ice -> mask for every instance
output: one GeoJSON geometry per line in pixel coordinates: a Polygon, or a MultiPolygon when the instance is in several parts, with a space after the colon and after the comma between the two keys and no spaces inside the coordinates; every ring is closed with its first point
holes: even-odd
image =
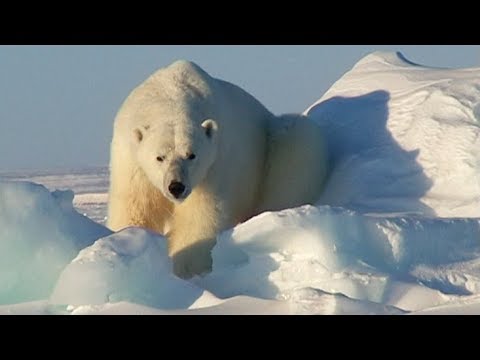
{"type": "Polygon", "coordinates": [[[318,289],[332,294],[341,293],[353,299],[364,300],[398,307],[404,310],[417,310],[418,305],[433,306],[452,299],[446,294],[463,295],[480,291],[480,228],[478,219],[442,219],[438,218],[364,215],[347,209],[307,205],[300,208],[262,214],[220,235],[213,251],[213,272],[204,277],[195,279],[196,283],[222,299],[242,294],[269,299],[288,300],[299,299],[296,291],[307,288],[318,289]],[[457,272],[466,275],[461,277],[457,272]]]}
{"type": "Polygon", "coordinates": [[[424,309],[410,313],[413,315],[480,315],[480,296],[476,295],[474,296],[468,296],[458,300],[449,303],[434,307],[424,309]]]}
{"type": "Polygon", "coordinates": [[[91,246],[81,251],[78,255],[63,271],[50,299],[51,305],[94,305],[127,301],[162,309],[174,308],[179,309],[191,307],[203,294],[204,290],[178,278],[173,275],[171,260],[168,256],[165,238],[140,228],[131,227],[104,238],[98,240],[91,246]]]}
{"type": "Polygon", "coordinates": [[[320,203],[341,206],[367,212],[406,212],[445,217],[480,217],[480,184],[478,176],[480,169],[480,129],[479,125],[480,91],[480,68],[464,69],[439,69],[411,64],[402,54],[377,52],[366,56],[341,78],[314,104],[304,111],[324,129],[330,151],[332,174],[320,203]]]}
{"type": "MultiPolygon", "coordinates": [[[[213,272],[203,277],[196,277],[189,282],[175,277],[172,273],[171,259],[167,256],[165,238],[140,228],[130,228],[102,238],[82,250],[62,272],[47,305],[37,302],[0,308],[0,314],[31,313],[111,314],[125,313],[146,314],[348,314],[400,314],[410,311],[447,311],[446,305],[453,304],[457,312],[461,300],[479,293],[479,219],[448,219],[394,215],[365,214],[341,208],[307,205],[299,208],[262,214],[221,234],[213,251],[213,272]]],[[[478,308],[472,305],[469,311],[478,308]]]]}
{"type": "Polygon", "coordinates": [[[64,266],[68,264],[77,254],[80,249],[91,244],[98,238],[112,232],[76,212],[72,206],[73,193],[69,191],[59,191],[49,192],[44,186],[26,182],[16,182],[0,181],[0,304],[6,304],[47,298],[64,266]]]}
{"type": "Polygon", "coordinates": [[[74,192],[73,206],[81,214],[87,216],[92,220],[105,226],[108,200],[109,172],[108,167],[86,167],[88,168],[69,169],[41,171],[7,172],[0,173],[0,178],[12,181],[26,181],[41,184],[51,191],[60,190],[70,190],[74,192]]]}
{"type": "Polygon", "coordinates": [[[186,309],[164,310],[126,302],[111,303],[97,306],[81,306],[72,311],[72,315],[118,315],[123,314],[146,315],[246,315],[287,315],[292,314],[289,304],[282,302],[242,296],[238,296],[223,301],[219,301],[219,304],[205,307],[186,309]]]}

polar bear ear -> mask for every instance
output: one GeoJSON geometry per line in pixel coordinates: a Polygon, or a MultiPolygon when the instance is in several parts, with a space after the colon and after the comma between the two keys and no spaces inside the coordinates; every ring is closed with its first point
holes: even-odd
{"type": "Polygon", "coordinates": [[[149,125],[138,128],[136,128],[133,130],[134,136],[134,138],[137,143],[139,143],[143,140],[145,133],[149,128],[149,125]]]}
{"type": "Polygon", "coordinates": [[[208,138],[212,138],[215,132],[217,131],[218,127],[217,123],[213,120],[211,119],[207,119],[200,125],[203,127],[208,138]]]}

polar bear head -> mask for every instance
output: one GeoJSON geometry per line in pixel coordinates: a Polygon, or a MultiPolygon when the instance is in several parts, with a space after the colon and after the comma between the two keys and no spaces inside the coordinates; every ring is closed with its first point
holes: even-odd
{"type": "Polygon", "coordinates": [[[217,150],[217,124],[212,118],[196,122],[183,121],[161,123],[153,126],[147,125],[138,127],[133,130],[133,140],[137,148],[137,161],[152,184],[162,192],[165,197],[175,203],[179,203],[188,197],[192,190],[204,180],[210,168],[216,160],[217,150]]]}

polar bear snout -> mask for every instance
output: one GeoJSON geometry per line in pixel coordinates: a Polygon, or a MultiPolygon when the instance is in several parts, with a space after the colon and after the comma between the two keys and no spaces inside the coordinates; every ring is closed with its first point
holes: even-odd
{"type": "Polygon", "coordinates": [[[177,199],[181,197],[184,193],[186,188],[184,184],[180,182],[176,181],[172,181],[168,187],[169,192],[173,195],[175,199],[177,199]]]}

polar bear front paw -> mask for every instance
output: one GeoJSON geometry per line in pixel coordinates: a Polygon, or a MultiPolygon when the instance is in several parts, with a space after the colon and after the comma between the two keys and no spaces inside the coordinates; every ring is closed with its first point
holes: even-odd
{"type": "Polygon", "coordinates": [[[211,251],[216,242],[203,242],[201,243],[192,245],[174,254],[172,258],[173,262],[173,271],[175,275],[183,279],[189,279],[196,275],[201,275],[211,271],[212,269],[212,260],[211,251]]]}

